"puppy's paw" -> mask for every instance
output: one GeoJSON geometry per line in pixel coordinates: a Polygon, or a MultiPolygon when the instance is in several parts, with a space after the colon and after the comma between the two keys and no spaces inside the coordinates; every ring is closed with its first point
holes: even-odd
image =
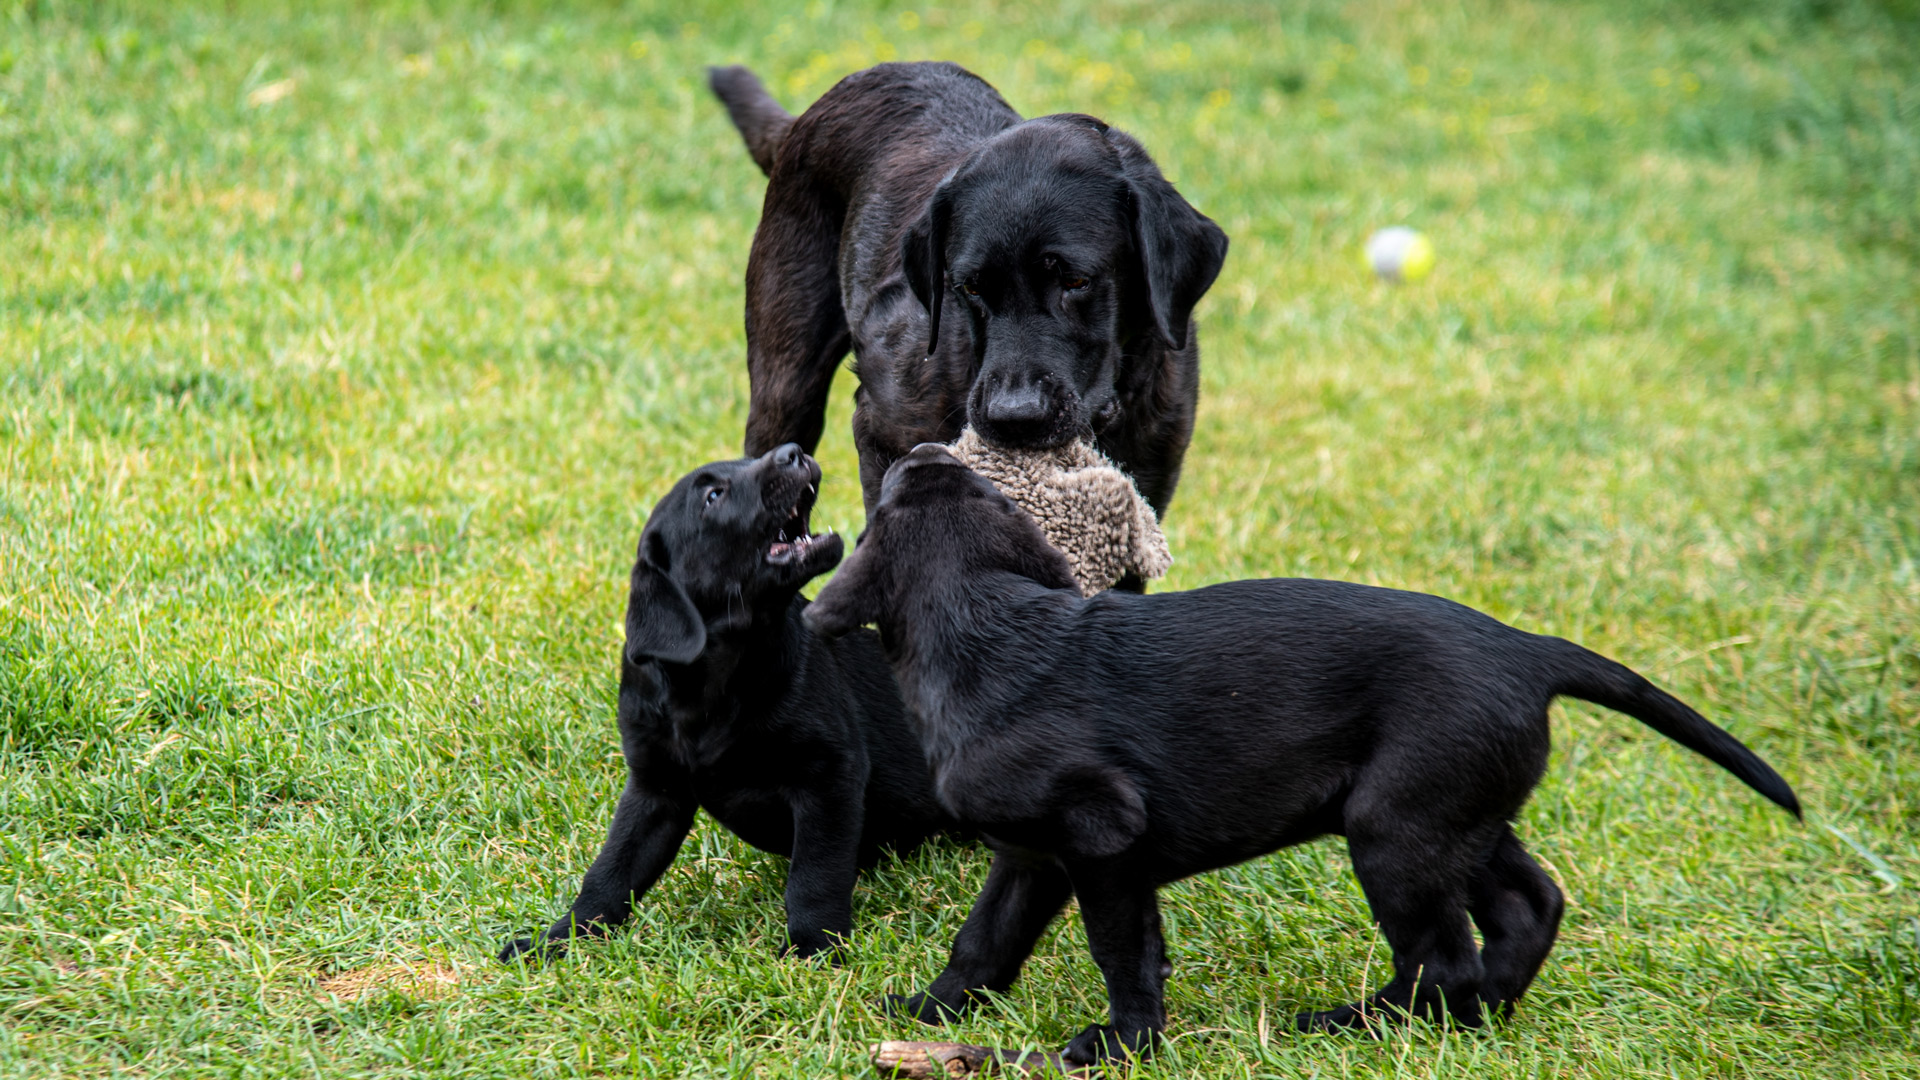
{"type": "Polygon", "coordinates": [[[815,932],[790,934],[787,941],[777,953],[782,957],[791,957],[803,959],[824,958],[834,966],[842,966],[847,962],[849,947],[845,936],[836,932],[815,932]]]}
{"type": "Polygon", "coordinates": [[[1300,1013],[1296,1018],[1296,1028],[1301,1032],[1347,1033],[1376,1038],[1384,1037],[1390,1028],[1409,1025],[1418,1017],[1396,1002],[1376,997],[1328,1010],[1300,1013]]]}
{"type": "Polygon", "coordinates": [[[1384,1036],[1391,1027],[1408,1025],[1419,1019],[1449,1030],[1470,1030],[1482,1028],[1488,1021],[1500,1019],[1499,1005],[1486,1005],[1478,997],[1472,997],[1459,1009],[1450,1011],[1437,999],[1417,1001],[1412,1009],[1397,1001],[1377,997],[1329,1010],[1299,1013],[1296,1018],[1296,1028],[1301,1032],[1350,1033],[1378,1038],[1384,1036]]]}
{"type": "Polygon", "coordinates": [[[1384,1018],[1366,1011],[1355,1005],[1343,1005],[1333,1009],[1298,1013],[1295,1019],[1295,1028],[1302,1033],[1350,1033],[1379,1036],[1377,1027],[1384,1022],[1384,1018]]]}
{"type": "Polygon", "coordinates": [[[1108,1061],[1123,1061],[1130,1058],[1141,1059],[1150,1055],[1157,1032],[1150,1028],[1118,1029],[1110,1025],[1091,1025],[1069,1042],[1061,1055],[1067,1062],[1080,1065],[1090,1065],[1108,1061]]]}
{"type": "Polygon", "coordinates": [[[509,964],[517,963],[539,965],[560,959],[566,954],[567,948],[565,941],[541,938],[538,942],[530,938],[519,938],[510,942],[499,952],[498,957],[501,962],[509,964]]]}
{"type": "Polygon", "coordinates": [[[950,1005],[925,993],[918,993],[911,995],[885,995],[875,1003],[880,1012],[888,1016],[911,1019],[930,1025],[939,1025],[959,1019],[965,1010],[950,1005]]]}

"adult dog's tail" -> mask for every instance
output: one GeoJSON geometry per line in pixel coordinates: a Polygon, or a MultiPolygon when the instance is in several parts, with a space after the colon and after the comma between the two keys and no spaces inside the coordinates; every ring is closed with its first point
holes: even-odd
{"type": "Polygon", "coordinates": [[[1720,765],[1751,788],[1798,817],[1802,816],[1801,806],[1790,786],[1778,773],[1737,739],[1629,668],[1561,638],[1542,638],[1552,649],[1552,667],[1558,677],[1552,692],[1579,698],[1634,717],[1661,734],[1720,765]]]}
{"type": "Polygon", "coordinates": [[[778,152],[794,120],[769,93],[758,77],[743,65],[708,68],[709,86],[724,105],[757,165],[770,176],[778,152]]]}

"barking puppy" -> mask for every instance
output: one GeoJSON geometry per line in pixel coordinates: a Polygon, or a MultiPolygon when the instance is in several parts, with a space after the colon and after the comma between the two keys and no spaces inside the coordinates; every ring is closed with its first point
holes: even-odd
{"type": "Polygon", "coordinates": [[[832,948],[852,930],[851,897],[858,867],[871,865],[884,847],[904,851],[951,824],[932,793],[924,760],[875,634],[867,633],[823,641],[803,626],[801,586],[839,563],[842,539],[808,529],[821,470],[799,447],[788,444],[757,458],[711,463],[687,475],[655,506],[644,529],[632,575],[618,699],[618,721],[628,776],[604,846],[590,867],[570,911],[552,925],[539,945],[521,938],[503,948],[502,961],[533,951],[556,956],[572,933],[601,935],[617,926],[672,862],[700,807],[749,844],[792,859],[785,891],[788,951],[805,957],[832,948]]]}
{"type": "Polygon", "coordinates": [[[1087,115],[1063,114],[1024,121],[990,85],[951,63],[894,63],[849,75],[795,119],[745,67],[714,68],[709,79],[769,182],[747,269],[745,319],[751,392],[745,444],[750,455],[792,440],[811,450],[820,438],[831,379],[851,346],[859,380],[853,424],[866,506],[871,510],[887,465],[921,441],[952,441],[969,422],[989,443],[1015,449],[1046,449],[1092,434],[1098,449],[1130,475],[1157,513],[1165,514],[1191,436],[1198,389],[1198,351],[1190,313],[1218,275],[1228,247],[1225,233],[1181,197],[1136,140],[1087,115]]]}
{"type": "Polygon", "coordinates": [[[977,990],[1006,991],[1044,928],[1072,893],[1110,996],[1110,1022],[1085,1029],[1064,1051],[1076,1063],[1146,1052],[1164,1024],[1163,985],[1168,973],[1154,894],[1159,885],[1327,834],[1343,835],[1372,912],[1391,947],[1395,977],[1360,1002],[1298,1017],[1301,1029],[1349,1028],[1411,1015],[1474,1026],[1512,1009],[1553,945],[1563,905],[1561,891],[1522,846],[1509,825],[1545,769],[1549,746],[1548,703],[1564,694],[1622,711],[1716,763],[1782,807],[1799,814],[1790,786],[1740,742],[1627,668],[1561,639],[1531,635],[1439,597],[1322,580],[1245,581],[1150,597],[1112,591],[1084,599],[1030,517],[938,446],[921,446],[891,467],[859,548],[806,612],[806,623],[827,636],[876,622],[929,760],[940,802],[995,847],[989,876],[953,946],[949,964],[926,991],[896,1004],[929,1023],[966,1008],[977,990]]]}

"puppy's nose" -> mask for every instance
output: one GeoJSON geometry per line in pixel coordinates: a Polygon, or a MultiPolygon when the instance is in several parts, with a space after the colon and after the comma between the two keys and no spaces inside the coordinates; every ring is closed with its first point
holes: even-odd
{"type": "Polygon", "coordinates": [[[790,442],[774,449],[771,453],[774,466],[781,468],[792,468],[800,464],[804,457],[804,452],[798,444],[790,442]]]}
{"type": "Polygon", "coordinates": [[[989,422],[997,424],[1024,424],[1037,423],[1046,419],[1049,412],[1049,403],[1046,395],[1038,385],[1030,384],[1024,386],[1005,388],[992,394],[986,404],[986,417],[989,422]]]}

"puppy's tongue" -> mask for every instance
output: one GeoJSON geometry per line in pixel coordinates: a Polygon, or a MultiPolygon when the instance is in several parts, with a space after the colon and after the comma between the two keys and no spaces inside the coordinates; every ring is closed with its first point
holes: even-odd
{"type": "Polygon", "coordinates": [[[786,522],[777,530],[775,538],[767,550],[766,558],[769,563],[784,564],[799,561],[805,557],[811,545],[824,534],[811,534],[810,522],[813,488],[809,485],[808,492],[799,499],[788,514],[786,522]]]}
{"type": "Polygon", "coordinates": [[[768,561],[778,563],[796,561],[804,556],[817,537],[807,535],[787,540],[776,540],[769,548],[767,554],[768,561]]]}
{"type": "Polygon", "coordinates": [[[773,563],[785,563],[797,561],[805,557],[812,544],[819,539],[819,535],[810,534],[805,515],[800,515],[777,533],[777,537],[768,549],[766,559],[773,563]]]}

